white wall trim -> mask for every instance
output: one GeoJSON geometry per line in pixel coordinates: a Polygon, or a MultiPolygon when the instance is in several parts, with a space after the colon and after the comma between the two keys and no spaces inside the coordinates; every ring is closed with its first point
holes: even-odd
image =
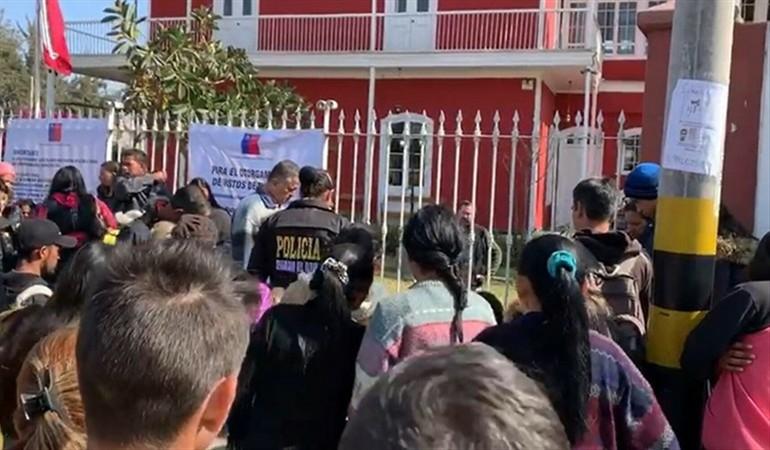
{"type": "Polygon", "coordinates": [[[756,236],[761,236],[770,231],[770,24],[766,24],[765,48],[764,57],[764,70],[760,118],[757,163],[757,179],[755,197],[755,213],[754,232],[756,236]]]}

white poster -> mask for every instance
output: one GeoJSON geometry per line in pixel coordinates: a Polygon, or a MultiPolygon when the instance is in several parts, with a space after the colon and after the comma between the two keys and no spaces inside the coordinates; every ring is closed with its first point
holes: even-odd
{"type": "Polygon", "coordinates": [[[668,118],[665,143],[662,153],[662,164],[664,168],[713,176],[721,177],[722,169],[722,160],[727,114],[729,89],[725,84],[699,80],[679,79],[672,94],[668,118]]]}
{"type": "Polygon", "coordinates": [[[88,190],[93,193],[98,185],[100,166],[105,160],[108,135],[107,119],[11,119],[7,130],[4,160],[14,165],[17,175],[17,180],[14,189],[14,199],[29,199],[39,203],[47,196],[51,180],[58,169],[69,165],[77,167],[82,174],[88,190]]]}
{"type": "Polygon", "coordinates": [[[301,166],[323,167],[324,134],[322,130],[260,130],[203,124],[192,124],[189,133],[190,163],[190,173],[192,178],[201,177],[208,181],[216,198],[222,206],[232,212],[241,199],[255,192],[259,183],[264,182],[275,164],[283,160],[290,160],[301,166]]]}

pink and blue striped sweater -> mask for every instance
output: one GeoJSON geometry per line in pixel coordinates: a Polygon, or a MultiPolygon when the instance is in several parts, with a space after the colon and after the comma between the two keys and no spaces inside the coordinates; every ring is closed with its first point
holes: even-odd
{"type": "MultiPolygon", "coordinates": [[[[354,410],[359,401],[380,375],[405,358],[433,347],[450,345],[450,326],[454,313],[452,295],[443,282],[435,280],[417,282],[408,290],[395,296],[382,300],[377,307],[369,323],[358,354],[356,365],[356,379],[351,403],[354,410]]],[[[485,328],[495,325],[495,319],[489,304],[477,294],[471,293],[468,297],[468,305],[462,316],[465,342],[469,342],[485,328]]]]}

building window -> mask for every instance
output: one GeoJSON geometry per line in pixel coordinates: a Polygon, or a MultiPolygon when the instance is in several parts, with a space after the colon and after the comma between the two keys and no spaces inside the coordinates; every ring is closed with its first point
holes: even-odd
{"type": "Polygon", "coordinates": [[[429,12],[430,8],[430,0],[417,0],[417,12],[429,12]]]}
{"type": "Polygon", "coordinates": [[[753,22],[755,17],[755,12],[756,0],[741,0],[741,16],[745,22],[753,22]]]}
{"type": "Polygon", "coordinates": [[[636,29],[637,25],[636,21],[637,5],[636,1],[605,1],[599,3],[597,9],[597,17],[599,28],[602,37],[604,53],[609,54],[615,54],[626,55],[635,53],[636,45],[636,29]]]}
{"type": "Polygon", "coordinates": [[[233,0],[224,0],[223,5],[223,16],[232,16],[233,14],[233,0]]]}
{"type": "Polygon", "coordinates": [[[243,0],[243,5],[242,10],[243,16],[251,16],[253,13],[253,0],[243,0]]]}
{"type": "Polygon", "coordinates": [[[631,171],[639,164],[641,155],[641,135],[639,130],[635,131],[631,130],[622,140],[622,172],[625,174],[631,171]]]}
{"type": "Polygon", "coordinates": [[[407,0],[397,0],[396,8],[396,12],[399,13],[405,13],[407,10],[407,0]]]}
{"type": "MultiPolygon", "coordinates": [[[[392,187],[401,187],[404,179],[403,172],[404,156],[406,144],[404,137],[405,122],[393,122],[391,126],[392,137],[390,143],[388,184],[392,187]]],[[[408,168],[409,176],[407,188],[419,186],[419,181],[421,157],[425,146],[424,139],[422,135],[424,123],[410,122],[410,130],[408,154],[409,155],[408,168]]]]}

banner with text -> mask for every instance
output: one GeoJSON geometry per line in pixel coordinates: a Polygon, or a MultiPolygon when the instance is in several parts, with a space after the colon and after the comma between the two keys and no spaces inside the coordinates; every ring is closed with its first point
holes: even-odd
{"type": "Polygon", "coordinates": [[[51,180],[56,172],[64,166],[76,166],[82,174],[89,192],[94,192],[98,185],[100,166],[105,160],[108,135],[107,119],[67,119],[11,119],[7,130],[4,160],[14,165],[17,175],[14,193],[15,199],[29,199],[39,203],[47,196],[51,180]]]}
{"type": "Polygon", "coordinates": [[[320,167],[323,163],[324,134],[322,130],[260,130],[203,124],[191,124],[189,134],[190,162],[190,174],[192,178],[200,177],[208,181],[214,194],[221,205],[232,213],[241,199],[255,192],[259,183],[264,182],[275,164],[283,160],[292,160],[301,167],[306,165],[320,167]]]}

